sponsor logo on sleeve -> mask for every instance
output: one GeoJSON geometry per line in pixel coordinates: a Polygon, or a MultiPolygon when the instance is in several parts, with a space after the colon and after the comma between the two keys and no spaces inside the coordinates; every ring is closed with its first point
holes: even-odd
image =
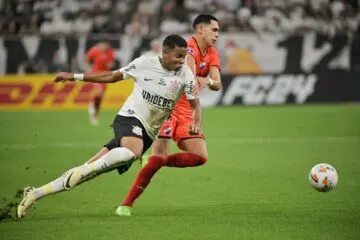
{"type": "Polygon", "coordinates": [[[133,64],[130,65],[126,68],[125,69],[126,72],[128,72],[132,70],[135,70],[136,68],[137,67],[133,64]]]}

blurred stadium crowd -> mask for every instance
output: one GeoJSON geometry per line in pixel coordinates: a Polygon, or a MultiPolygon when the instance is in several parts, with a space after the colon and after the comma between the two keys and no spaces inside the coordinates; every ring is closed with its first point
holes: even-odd
{"type": "Polygon", "coordinates": [[[0,5],[1,14],[0,23],[0,35],[9,35],[40,34],[46,36],[62,35],[67,36],[92,35],[90,34],[107,33],[122,34],[142,36],[156,36],[163,33],[183,33],[191,31],[191,22],[198,13],[213,13],[220,21],[220,25],[223,32],[265,32],[293,34],[308,31],[315,31],[326,34],[349,33],[359,33],[360,19],[359,4],[360,0],[59,0],[1,0],[0,5]]]}

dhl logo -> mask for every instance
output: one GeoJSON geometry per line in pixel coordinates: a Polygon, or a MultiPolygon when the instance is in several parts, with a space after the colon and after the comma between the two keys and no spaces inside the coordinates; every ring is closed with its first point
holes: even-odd
{"type": "MultiPolygon", "coordinates": [[[[96,91],[94,85],[87,83],[81,83],[77,82],[71,83],[55,83],[51,81],[52,76],[40,76],[36,76],[16,77],[17,76],[0,77],[0,109],[12,109],[10,110],[20,109],[86,109],[91,98],[96,91]]],[[[125,81],[119,84],[109,84],[105,93],[104,99],[102,104],[103,108],[112,109],[119,109],[131,91],[133,86],[132,81],[125,81]]]]}

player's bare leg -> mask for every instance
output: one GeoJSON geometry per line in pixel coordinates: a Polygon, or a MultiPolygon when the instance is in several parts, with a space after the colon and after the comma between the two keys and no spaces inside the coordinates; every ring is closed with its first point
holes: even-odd
{"type": "Polygon", "coordinates": [[[99,121],[99,115],[101,103],[104,95],[104,90],[102,89],[97,89],[97,90],[89,104],[89,110],[88,108],[89,115],[89,119],[91,123],[93,126],[97,126],[99,121]]]}
{"type": "Polygon", "coordinates": [[[139,172],[132,186],[125,199],[115,212],[116,215],[123,216],[131,216],[131,212],[130,209],[135,201],[142,193],[148,185],[154,174],[165,164],[168,153],[170,149],[170,139],[166,138],[159,138],[153,142],[152,147],[152,156],[149,157],[147,163],[139,172]]]}

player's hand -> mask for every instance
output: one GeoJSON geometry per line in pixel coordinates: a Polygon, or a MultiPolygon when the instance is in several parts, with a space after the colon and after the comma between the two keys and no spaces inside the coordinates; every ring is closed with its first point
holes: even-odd
{"type": "Polygon", "coordinates": [[[189,132],[191,135],[196,135],[200,134],[201,130],[200,124],[194,123],[193,123],[190,125],[189,132]]]}
{"type": "Polygon", "coordinates": [[[197,77],[198,84],[199,86],[199,90],[201,90],[207,87],[209,83],[209,82],[208,78],[201,77],[197,77]]]}
{"type": "Polygon", "coordinates": [[[71,81],[75,81],[74,76],[74,74],[73,73],[63,72],[59,72],[61,73],[57,73],[54,79],[54,82],[62,82],[71,81]]]}

